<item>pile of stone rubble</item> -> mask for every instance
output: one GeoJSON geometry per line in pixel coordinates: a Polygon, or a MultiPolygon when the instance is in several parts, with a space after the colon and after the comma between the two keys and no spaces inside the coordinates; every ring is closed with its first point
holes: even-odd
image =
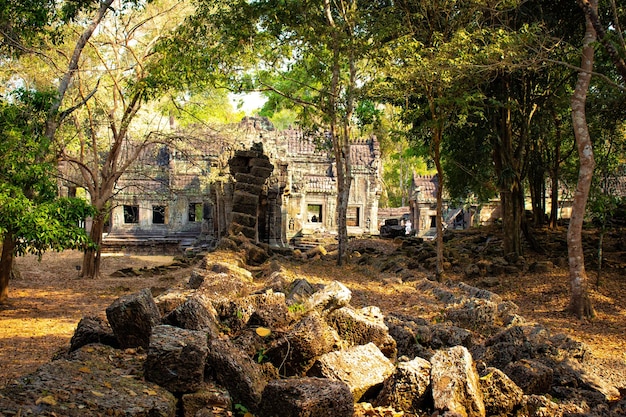
{"type": "Polygon", "coordinates": [[[170,416],[201,417],[251,414],[257,416],[351,416],[355,415],[416,416],[626,416],[626,402],[617,388],[599,379],[584,344],[527,322],[517,314],[517,306],[488,291],[464,284],[444,284],[422,279],[414,282],[415,287],[442,305],[441,321],[435,322],[412,316],[385,315],[375,306],[357,308],[351,305],[352,291],[338,280],[321,287],[291,276],[275,262],[270,266],[264,289],[256,291],[251,271],[220,259],[219,252],[210,254],[185,282],[155,297],[148,289],[119,298],[106,309],[107,320],[87,316],[79,322],[68,351],[33,373],[0,390],[0,416],[170,416]]]}

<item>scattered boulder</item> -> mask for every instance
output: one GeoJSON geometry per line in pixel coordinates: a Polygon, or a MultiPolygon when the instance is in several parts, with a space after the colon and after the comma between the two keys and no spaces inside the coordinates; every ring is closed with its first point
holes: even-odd
{"type": "Polygon", "coordinates": [[[504,417],[512,415],[513,411],[522,405],[524,393],[505,373],[498,369],[489,367],[484,369],[479,380],[486,412],[487,416],[500,416],[504,417]]]}
{"type": "Polygon", "coordinates": [[[504,371],[523,391],[527,395],[548,393],[552,385],[553,373],[552,369],[535,360],[527,359],[523,359],[510,363],[505,367],[504,371]]]}
{"type": "MultiPolygon", "coordinates": [[[[57,362],[78,385],[67,384],[60,376],[39,375],[0,390],[0,415],[20,413],[46,415],[139,415],[199,417],[227,416],[244,408],[261,416],[372,415],[509,416],[557,416],[581,414],[606,416],[625,407],[621,392],[592,372],[595,362],[584,345],[563,335],[552,335],[542,326],[525,323],[514,303],[502,301],[496,294],[462,283],[429,281],[418,271],[405,269],[405,258],[409,252],[417,257],[426,243],[404,245],[387,260],[399,268],[398,276],[388,272],[377,278],[382,283],[397,283],[406,271],[413,273],[416,290],[439,307],[439,314],[426,318],[397,314],[384,316],[376,306],[357,309],[350,305],[351,291],[337,280],[323,287],[298,278],[289,283],[292,275],[279,266],[281,255],[266,247],[260,248],[275,259],[254,271],[256,280],[264,280],[262,290],[249,271],[242,268],[251,256],[243,247],[252,243],[241,234],[228,239],[238,251],[232,264],[206,259],[187,281],[153,299],[149,289],[118,299],[106,310],[110,325],[95,317],[85,317],[78,325],[67,354],[59,354],[57,362]],[[130,400],[124,396],[161,396],[159,404],[130,400]],[[63,361],[76,361],[81,355],[78,371],[66,368],[63,361]],[[113,350],[97,343],[119,344],[124,350],[113,350]],[[92,399],[105,395],[115,398],[115,409],[110,401],[92,399]],[[99,352],[96,358],[86,358],[86,352],[99,352]],[[31,394],[12,395],[21,390],[31,394]]],[[[475,263],[483,278],[491,274],[506,274],[509,269],[524,270],[524,260],[500,258],[475,263]]],[[[364,247],[369,266],[378,267],[364,247]]]]}
{"type": "Polygon", "coordinates": [[[88,344],[97,343],[108,345],[115,348],[119,348],[119,343],[108,323],[98,317],[92,317],[84,317],[80,320],[74,333],[70,341],[70,352],[74,351],[88,344]]]}
{"type": "Polygon", "coordinates": [[[148,347],[153,326],[160,325],[161,318],[160,313],[149,289],[144,289],[139,292],[121,297],[114,301],[106,310],[106,315],[110,325],[122,348],[148,347]]]}
{"type": "Polygon", "coordinates": [[[307,310],[312,309],[316,310],[322,313],[328,313],[339,308],[347,306],[350,303],[352,295],[350,290],[343,284],[338,281],[333,281],[320,290],[311,295],[306,301],[306,306],[307,310]]]}
{"type": "Polygon", "coordinates": [[[479,378],[471,355],[465,347],[458,346],[443,350],[437,351],[430,360],[432,366],[431,371],[432,391],[434,406],[437,410],[456,412],[462,416],[473,417],[482,417],[486,415],[482,392],[480,388],[479,378]]]}
{"type": "Polygon", "coordinates": [[[290,376],[303,374],[309,369],[316,358],[339,348],[341,344],[340,338],[336,331],[322,319],[319,313],[311,311],[286,332],[285,336],[275,340],[265,354],[282,375],[290,376]]]}
{"type": "Polygon", "coordinates": [[[372,342],[379,348],[384,355],[392,360],[395,359],[397,352],[395,340],[389,334],[389,330],[384,321],[384,317],[378,308],[372,307],[356,310],[349,307],[342,307],[331,312],[326,319],[337,331],[342,338],[353,345],[360,345],[372,342]]]}
{"type": "Polygon", "coordinates": [[[206,296],[199,294],[195,294],[191,296],[182,304],[165,316],[162,321],[165,324],[191,330],[196,330],[206,332],[212,338],[218,337],[219,333],[219,322],[218,315],[211,301],[206,296]]]}
{"type": "Polygon", "coordinates": [[[205,363],[208,352],[206,333],[200,331],[184,329],[167,325],[160,325],[153,328],[145,364],[145,379],[154,382],[174,393],[191,392],[199,388],[204,380],[205,363]]]}
{"type": "Polygon", "coordinates": [[[212,383],[205,383],[199,389],[191,393],[183,394],[181,399],[182,403],[183,417],[198,417],[198,413],[204,413],[208,416],[227,416],[232,415],[231,411],[233,406],[231,398],[227,390],[212,383]]]}
{"type": "Polygon", "coordinates": [[[269,290],[261,294],[257,294],[244,298],[244,302],[254,307],[247,324],[254,326],[262,326],[274,329],[287,327],[292,320],[291,316],[288,310],[284,293],[276,292],[269,290]]]}
{"type": "Polygon", "coordinates": [[[234,403],[238,403],[243,405],[252,411],[257,410],[263,390],[267,382],[260,366],[241,350],[227,340],[214,339],[209,341],[209,352],[206,363],[215,381],[227,389],[231,396],[234,403]]]}
{"type": "Polygon", "coordinates": [[[363,398],[376,397],[385,379],[394,372],[394,366],[372,342],[367,344],[353,347],[346,350],[327,353],[318,358],[306,375],[325,378],[343,381],[349,386],[355,401],[359,401],[363,398]]]}
{"type": "Polygon", "coordinates": [[[190,289],[198,289],[204,283],[205,279],[205,278],[199,271],[193,270],[195,271],[192,271],[189,279],[187,284],[190,289]]]}
{"type": "Polygon", "coordinates": [[[280,379],[269,382],[263,391],[259,414],[265,417],[324,417],[328,416],[339,417],[352,417],[354,413],[354,406],[352,394],[347,384],[340,381],[323,378],[306,377],[302,378],[280,379]]]}
{"type": "Polygon", "coordinates": [[[408,413],[413,413],[417,410],[421,409],[426,402],[430,400],[430,376],[431,366],[430,362],[422,358],[417,357],[410,361],[402,361],[398,363],[394,373],[385,380],[381,391],[376,399],[375,404],[379,406],[392,406],[396,409],[408,413]]]}
{"type": "Polygon", "coordinates": [[[299,304],[304,304],[310,296],[312,296],[317,290],[314,286],[310,284],[307,280],[303,279],[295,279],[291,284],[288,290],[287,298],[286,300],[288,305],[299,304]]]}

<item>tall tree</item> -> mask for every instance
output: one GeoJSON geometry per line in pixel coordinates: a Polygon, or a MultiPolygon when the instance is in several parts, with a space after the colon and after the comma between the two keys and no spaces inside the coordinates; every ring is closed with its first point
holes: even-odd
{"type": "Polygon", "coordinates": [[[55,93],[21,91],[12,98],[11,102],[0,101],[0,235],[2,239],[2,252],[0,260],[0,303],[6,302],[8,295],[8,287],[15,257],[27,253],[41,254],[47,250],[60,250],[68,248],[86,248],[89,244],[89,238],[78,223],[93,213],[85,200],[73,199],[57,199],[56,194],[56,185],[53,179],[56,159],[51,151],[51,143],[44,134],[45,124],[51,105],[55,98],[55,93]]]}
{"type": "MultiPolygon", "coordinates": [[[[593,149],[586,118],[586,103],[587,93],[591,80],[594,62],[594,48],[593,44],[596,40],[596,33],[591,20],[587,15],[582,50],[581,68],[571,102],[572,110],[572,120],[580,164],[577,186],[572,207],[572,212],[567,234],[570,282],[571,294],[568,309],[571,313],[579,317],[593,317],[595,314],[588,291],[588,279],[585,268],[584,255],[582,243],[582,227],[585,214],[585,210],[595,166],[593,149]]],[[[592,11],[597,14],[597,0],[590,0],[588,4],[592,11]]]]}
{"type": "Polygon", "coordinates": [[[165,141],[164,136],[156,133],[169,125],[169,118],[161,116],[156,112],[142,114],[148,92],[152,94],[159,88],[146,82],[150,60],[157,60],[159,55],[154,53],[154,46],[160,37],[165,36],[183,17],[184,4],[164,1],[156,1],[141,7],[123,8],[102,21],[102,26],[96,35],[85,45],[80,75],[75,81],[74,102],[80,104],[72,117],[73,125],[65,130],[66,136],[57,142],[61,159],[74,169],[66,173],[66,180],[86,189],[96,212],[91,225],[90,235],[96,244],[85,251],[82,269],[83,277],[99,277],[100,267],[100,246],[105,222],[109,215],[117,181],[128,171],[147,148],[156,142],[165,141]],[[97,68],[101,69],[97,78],[85,75],[97,68]]]}

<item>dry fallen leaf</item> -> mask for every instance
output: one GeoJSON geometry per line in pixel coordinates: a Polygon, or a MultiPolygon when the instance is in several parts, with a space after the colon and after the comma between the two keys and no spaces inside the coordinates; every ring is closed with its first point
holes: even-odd
{"type": "Polygon", "coordinates": [[[157,394],[158,393],[154,390],[148,389],[144,389],[143,392],[148,395],[152,396],[156,396],[157,394]]]}
{"type": "Polygon", "coordinates": [[[49,396],[42,397],[37,399],[35,403],[36,405],[43,404],[49,405],[52,406],[57,405],[57,402],[53,395],[47,395],[49,396]]]}
{"type": "Polygon", "coordinates": [[[102,393],[94,390],[92,390],[91,393],[96,396],[99,397],[103,397],[106,395],[102,393]]]}
{"type": "Polygon", "coordinates": [[[88,366],[84,366],[80,368],[79,367],[79,372],[86,373],[92,373],[90,368],[86,367],[88,366]]]}
{"type": "Polygon", "coordinates": [[[271,330],[268,328],[262,327],[258,327],[256,328],[256,332],[259,336],[264,337],[266,337],[270,335],[271,334],[271,330]]]}

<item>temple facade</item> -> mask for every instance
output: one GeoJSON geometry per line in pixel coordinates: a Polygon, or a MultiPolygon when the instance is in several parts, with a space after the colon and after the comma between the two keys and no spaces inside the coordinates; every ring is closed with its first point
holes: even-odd
{"type": "MultiPolygon", "coordinates": [[[[333,156],[320,144],[320,137],[311,137],[299,129],[276,130],[267,118],[250,117],[225,132],[209,132],[191,137],[183,150],[153,144],[118,182],[105,244],[155,245],[205,241],[209,244],[230,233],[242,233],[253,241],[267,243],[273,246],[286,246],[293,236],[320,233],[336,234],[336,176],[333,156]]],[[[377,233],[380,186],[380,151],[377,138],[371,137],[354,141],[351,146],[352,180],[348,211],[348,234],[353,235],[377,233]]]]}

